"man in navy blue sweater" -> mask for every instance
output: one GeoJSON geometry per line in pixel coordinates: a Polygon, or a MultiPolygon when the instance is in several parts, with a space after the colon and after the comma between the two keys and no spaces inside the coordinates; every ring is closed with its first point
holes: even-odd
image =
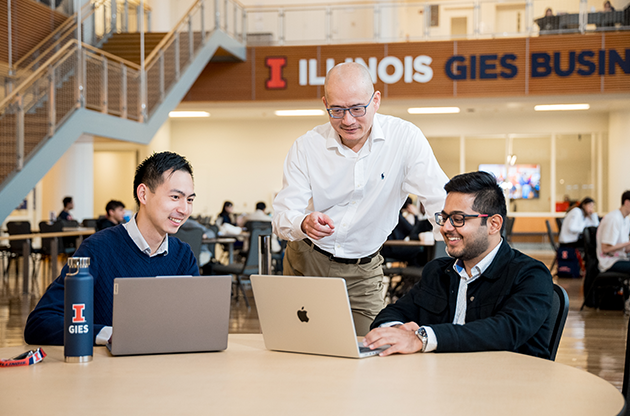
{"type": "MultiPolygon", "coordinates": [[[[137,214],[127,223],[105,229],[87,238],[73,256],[90,258],[90,272],[94,279],[94,326],[95,344],[102,345],[106,344],[111,335],[114,277],[147,277],[173,275],[199,275],[198,265],[189,245],[167,235],[174,234],[190,215],[195,197],[191,164],[183,157],[171,152],[153,153],[137,167],[134,182],[134,197],[139,208],[137,214]]],[[[65,265],[60,275],[50,286],[28,318],[24,334],[26,343],[63,345],[64,307],[64,281],[68,269],[65,265]]]]}

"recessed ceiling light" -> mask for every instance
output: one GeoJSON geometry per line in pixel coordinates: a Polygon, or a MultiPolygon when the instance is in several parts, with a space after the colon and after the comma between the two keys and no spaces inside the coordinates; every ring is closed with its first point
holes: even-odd
{"type": "Polygon", "coordinates": [[[554,104],[552,105],[536,105],[534,108],[535,111],[560,111],[581,110],[588,110],[591,106],[588,104],[554,104]]]}
{"type": "Polygon", "coordinates": [[[207,117],[211,116],[209,115],[211,114],[205,111],[173,111],[169,112],[169,117],[174,118],[190,118],[207,117]]]}
{"type": "Polygon", "coordinates": [[[323,110],[317,109],[305,109],[301,110],[276,110],[275,113],[276,116],[320,116],[325,114],[323,110]]]}
{"type": "Polygon", "coordinates": [[[422,107],[420,108],[408,108],[408,113],[411,114],[452,114],[461,112],[459,107],[422,107]]]}

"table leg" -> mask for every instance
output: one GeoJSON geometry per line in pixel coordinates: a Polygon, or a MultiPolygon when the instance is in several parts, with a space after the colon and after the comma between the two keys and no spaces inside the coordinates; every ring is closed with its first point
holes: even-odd
{"type": "Polygon", "coordinates": [[[29,294],[29,290],[30,260],[30,239],[25,239],[23,245],[23,294],[25,295],[29,294]]]}
{"type": "Polygon", "coordinates": [[[54,237],[52,242],[51,245],[51,254],[50,252],[51,257],[50,262],[51,260],[51,280],[53,280],[57,278],[58,274],[58,246],[59,242],[58,237],[54,237]]]}
{"type": "Polygon", "coordinates": [[[233,262],[234,244],[235,243],[230,243],[228,244],[229,254],[229,263],[227,264],[232,264],[233,262]]]}

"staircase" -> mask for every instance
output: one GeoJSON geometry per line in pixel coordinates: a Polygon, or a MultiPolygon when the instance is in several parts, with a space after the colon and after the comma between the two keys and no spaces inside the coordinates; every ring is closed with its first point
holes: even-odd
{"type": "MultiPolygon", "coordinates": [[[[136,64],[140,65],[140,33],[121,33],[119,34],[113,34],[101,48],[104,51],[136,64]]],[[[168,33],[153,33],[145,33],[144,37],[145,47],[145,59],[149,56],[152,51],[157,47],[167,34],[168,33]]]]}
{"type": "Polygon", "coordinates": [[[0,219],[6,218],[27,194],[76,140],[84,133],[144,144],[148,144],[167,118],[169,112],[177,106],[207,64],[217,51],[235,61],[245,61],[245,45],[225,32],[237,33],[236,28],[219,27],[221,7],[242,7],[233,0],[198,0],[170,33],[145,34],[146,63],[144,73],[140,67],[139,34],[112,35],[101,50],[73,40],[64,45],[36,69],[0,103],[0,219]],[[213,1],[210,7],[203,3],[213,1]]]}

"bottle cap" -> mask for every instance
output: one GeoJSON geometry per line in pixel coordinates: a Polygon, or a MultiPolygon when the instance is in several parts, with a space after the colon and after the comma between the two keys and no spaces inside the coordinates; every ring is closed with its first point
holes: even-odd
{"type": "Polygon", "coordinates": [[[68,259],[68,267],[72,269],[85,268],[89,267],[90,263],[90,258],[88,257],[71,257],[69,258],[68,259]]]}

